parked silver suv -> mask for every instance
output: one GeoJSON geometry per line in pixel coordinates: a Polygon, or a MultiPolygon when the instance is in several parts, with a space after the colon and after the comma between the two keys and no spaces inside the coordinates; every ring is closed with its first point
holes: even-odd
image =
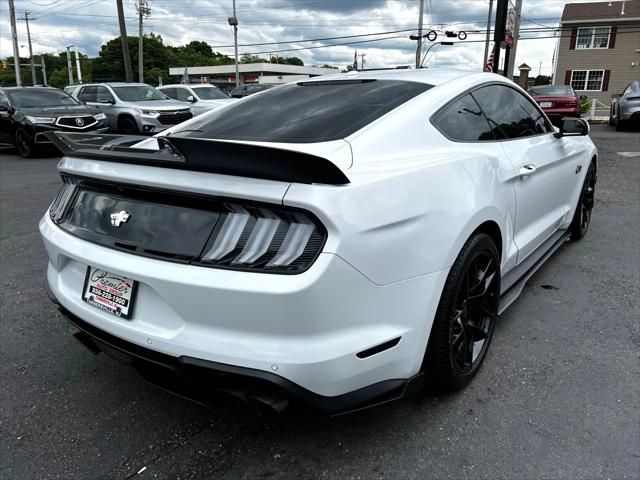
{"type": "Polygon", "coordinates": [[[126,134],[134,134],[143,133],[154,134],[193,117],[192,110],[183,103],[171,99],[150,85],[138,83],[104,83],[100,84],[85,84],[73,91],[72,95],[89,106],[95,108],[106,115],[111,128],[126,134]]]}

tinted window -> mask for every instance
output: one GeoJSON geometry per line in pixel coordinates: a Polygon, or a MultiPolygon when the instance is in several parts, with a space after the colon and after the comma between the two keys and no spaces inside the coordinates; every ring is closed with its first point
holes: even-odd
{"type": "Polygon", "coordinates": [[[412,98],[432,87],[423,83],[389,80],[339,80],[335,81],[310,81],[274,88],[257,95],[248,97],[242,101],[233,103],[222,111],[215,111],[202,118],[197,117],[182,134],[176,129],[176,134],[194,137],[239,140],[283,142],[317,142],[334,140],[346,137],[412,98]]]}
{"type": "Polygon", "coordinates": [[[490,85],[473,91],[472,95],[483,111],[497,139],[513,139],[531,136],[551,131],[541,111],[531,103],[528,99],[515,89],[506,86],[496,85],[490,85]]]}
{"type": "Polygon", "coordinates": [[[86,87],[83,87],[79,93],[78,96],[79,99],[85,102],[97,102],[97,91],[96,87],[90,86],[86,87]]]}
{"type": "Polygon", "coordinates": [[[79,103],[76,100],[63,91],[55,89],[25,88],[7,91],[7,93],[15,107],[35,107],[52,106],[75,105],[79,103]]]}
{"type": "Polygon", "coordinates": [[[172,87],[167,87],[169,88],[164,88],[161,90],[162,92],[163,93],[169,97],[175,99],[177,98],[177,95],[176,88],[172,87]]]}
{"type": "Polygon", "coordinates": [[[229,97],[219,89],[214,86],[209,86],[205,87],[192,87],[198,97],[204,100],[225,99],[229,99],[229,97]]]}
{"type": "Polygon", "coordinates": [[[100,103],[103,103],[114,102],[114,98],[113,97],[106,87],[102,86],[98,86],[94,88],[96,89],[96,101],[100,103]]]}
{"type": "Polygon", "coordinates": [[[470,95],[466,95],[456,100],[455,100],[436,115],[433,122],[436,126],[444,135],[453,140],[464,141],[471,141],[494,140],[495,138],[489,125],[479,106],[470,95]]]}
{"type": "Polygon", "coordinates": [[[562,97],[567,96],[575,96],[575,92],[573,90],[570,86],[560,85],[548,85],[544,86],[539,86],[531,87],[528,91],[530,95],[535,96],[558,96],[562,97]]]}
{"type": "Polygon", "coordinates": [[[176,88],[176,96],[177,100],[181,101],[186,102],[188,101],[188,97],[193,95],[185,88],[178,87],[180,88],[176,88]]]}

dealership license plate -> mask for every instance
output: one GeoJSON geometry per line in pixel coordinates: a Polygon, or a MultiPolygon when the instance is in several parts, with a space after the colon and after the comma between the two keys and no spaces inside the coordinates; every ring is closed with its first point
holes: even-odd
{"type": "Polygon", "coordinates": [[[549,108],[553,106],[553,102],[541,102],[540,105],[543,108],[549,108]]]}
{"type": "Polygon", "coordinates": [[[104,270],[89,266],[87,270],[82,296],[83,300],[92,306],[121,318],[129,319],[133,311],[137,283],[134,281],[125,277],[108,272],[104,270]]]}

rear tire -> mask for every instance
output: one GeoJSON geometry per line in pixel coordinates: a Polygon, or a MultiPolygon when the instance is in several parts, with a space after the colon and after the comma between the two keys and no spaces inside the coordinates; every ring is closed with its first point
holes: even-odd
{"type": "Polygon", "coordinates": [[[500,258],[494,242],[487,234],[479,233],[472,236],[465,244],[449,272],[434,320],[423,364],[423,370],[428,381],[437,387],[449,390],[455,390],[465,387],[477,373],[485,358],[493,335],[498,314],[500,290],[500,258]]]}
{"type": "Polygon", "coordinates": [[[582,188],[578,203],[570,227],[570,241],[576,241],[582,239],[586,234],[590,223],[592,211],[594,205],[595,199],[596,169],[594,162],[592,161],[589,166],[582,188]]]}
{"type": "Polygon", "coordinates": [[[118,126],[119,131],[124,134],[131,135],[135,135],[139,134],[139,130],[137,124],[134,119],[129,117],[125,117],[120,120],[118,126]]]}

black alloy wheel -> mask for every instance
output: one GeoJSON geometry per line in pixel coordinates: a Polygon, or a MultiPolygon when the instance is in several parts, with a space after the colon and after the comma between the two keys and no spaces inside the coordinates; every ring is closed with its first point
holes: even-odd
{"type": "Polygon", "coordinates": [[[588,229],[590,222],[595,201],[596,170],[595,165],[592,161],[586,175],[573,219],[570,227],[571,237],[572,241],[578,240],[584,237],[588,229]]]}
{"type": "Polygon", "coordinates": [[[472,236],[464,246],[449,273],[438,308],[429,340],[423,368],[426,377],[438,386],[448,389],[458,389],[467,385],[478,371],[486,356],[493,335],[498,314],[500,293],[500,260],[495,244],[487,234],[480,233],[472,236]]]}
{"type": "Polygon", "coordinates": [[[32,155],[33,151],[33,145],[28,133],[22,128],[17,128],[15,135],[15,145],[17,149],[19,154],[24,158],[28,158],[32,155]]]}
{"type": "Polygon", "coordinates": [[[119,123],[119,129],[121,133],[129,135],[135,135],[139,133],[138,127],[134,119],[128,118],[123,118],[119,123]]]}

